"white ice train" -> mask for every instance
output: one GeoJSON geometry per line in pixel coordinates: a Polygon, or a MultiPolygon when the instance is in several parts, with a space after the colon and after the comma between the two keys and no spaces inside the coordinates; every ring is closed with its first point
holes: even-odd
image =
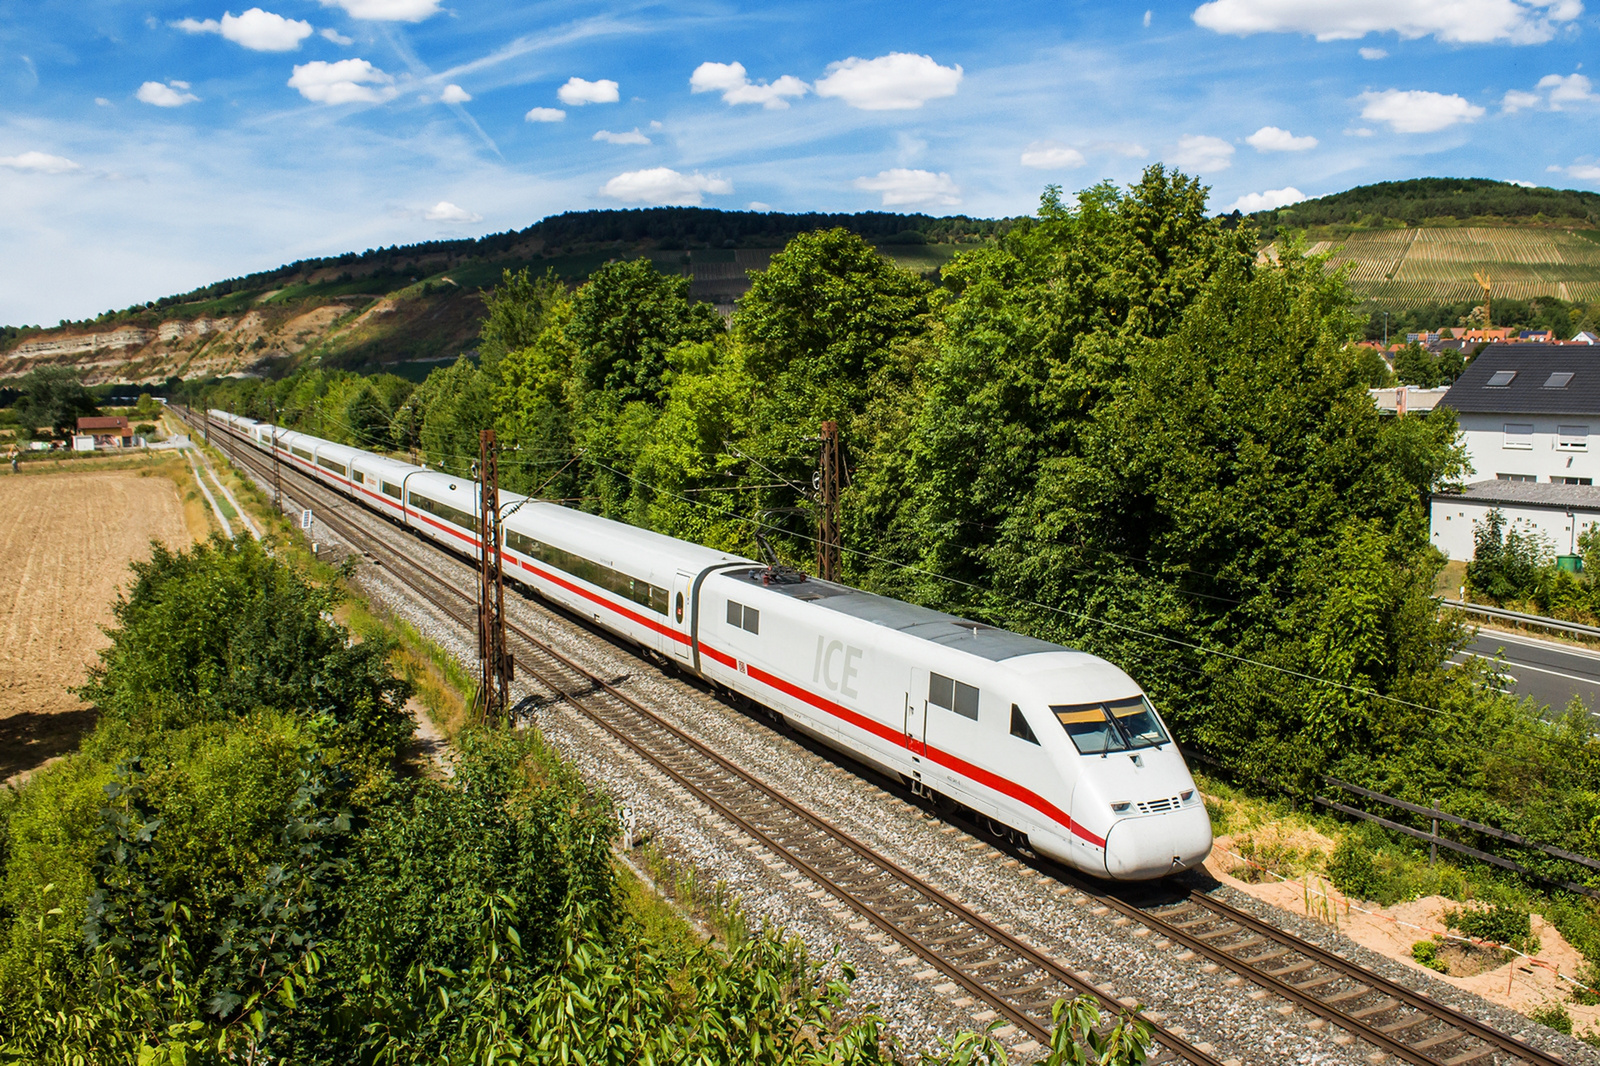
{"type": "MultiPolygon", "coordinates": [[[[906,782],[915,791],[946,797],[1025,837],[1033,850],[1098,877],[1155,879],[1197,865],[1213,844],[1208,814],[1184,761],[1150,701],[1125,671],[1094,655],[815,578],[777,580],[766,565],[550,503],[502,492],[506,576],[708,681],[741,694],[781,715],[796,729],[906,782]]],[[[281,428],[275,438],[280,458],[368,507],[458,552],[477,552],[474,482],[281,428]]],[[[272,426],[212,410],[213,424],[270,452],[272,426]]]]}

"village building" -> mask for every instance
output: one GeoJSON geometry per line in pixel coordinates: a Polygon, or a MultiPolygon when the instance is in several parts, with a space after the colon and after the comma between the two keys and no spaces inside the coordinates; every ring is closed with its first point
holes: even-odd
{"type": "Polygon", "coordinates": [[[90,416],[77,419],[77,429],[74,439],[74,449],[84,451],[107,447],[131,447],[134,443],[132,428],[127,418],[122,416],[90,416]]]}

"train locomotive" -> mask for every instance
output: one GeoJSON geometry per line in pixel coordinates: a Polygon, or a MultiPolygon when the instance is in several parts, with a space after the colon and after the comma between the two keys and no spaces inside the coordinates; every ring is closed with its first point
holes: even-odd
{"type": "MultiPolygon", "coordinates": [[[[689,673],[760,704],[806,734],[899,780],[918,793],[959,803],[1040,853],[1096,877],[1124,880],[1158,879],[1204,861],[1213,844],[1209,817],[1187,766],[1155,708],[1137,684],[1116,665],[1081,651],[732,555],[555,504],[501,492],[502,544],[505,576],[689,673]]],[[[477,485],[471,480],[214,410],[211,423],[407,528],[458,552],[477,554],[477,485]]]]}

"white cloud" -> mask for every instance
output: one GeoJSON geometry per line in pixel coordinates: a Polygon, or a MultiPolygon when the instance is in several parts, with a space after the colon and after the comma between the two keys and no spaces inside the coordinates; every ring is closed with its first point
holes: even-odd
{"type": "Polygon", "coordinates": [[[1019,158],[1022,166],[1039,169],[1065,169],[1083,166],[1086,161],[1081,152],[1060,142],[1052,141],[1036,141],[1029,144],[1019,158]]]}
{"type": "Polygon", "coordinates": [[[617,145],[648,145],[652,143],[651,139],[636,127],[633,131],[615,133],[607,130],[600,130],[593,135],[592,140],[617,145]]]}
{"type": "Polygon", "coordinates": [[[1143,16],[1143,26],[1146,28],[1150,28],[1152,21],[1152,10],[1147,9],[1143,16]]]}
{"type": "Polygon", "coordinates": [[[1391,89],[1386,91],[1363,93],[1359,99],[1364,103],[1361,118],[1387,123],[1395,133],[1419,133],[1436,132],[1458,123],[1474,121],[1485,113],[1484,107],[1472,104],[1459,95],[1417,90],[1405,91],[1391,89]]]}
{"type": "Polygon", "coordinates": [[[325,6],[341,8],[354,18],[382,21],[399,21],[418,22],[438,13],[440,0],[319,0],[325,6]]]}
{"type": "Polygon", "coordinates": [[[1319,142],[1314,136],[1295,136],[1289,131],[1273,126],[1267,126],[1261,128],[1244,140],[1259,152],[1298,152],[1315,148],[1319,142]]]}
{"type": "Polygon", "coordinates": [[[423,216],[426,220],[451,223],[474,223],[482,221],[482,216],[468,211],[448,201],[442,201],[425,211],[423,216]]]}
{"type": "Polygon", "coordinates": [[[1281,189],[1243,195],[1225,210],[1230,211],[1236,210],[1247,214],[1291,205],[1305,200],[1306,196],[1293,186],[1281,189]]]}
{"type": "Polygon", "coordinates": [[[269,52],[293,51],[299,48],[300,42],[314,33],[310,22],[290,19],[254,6],[238,16],[226,12],[220,21],[209,19],[199,22],[189,17],[173,25],[187,33],[215,33],[250,50],[269,52]]]}
{"type": "Polygon", "coordinates": [[[923,207],[954,206],[961,204],[960,189],[946,172],[934,173],[926,170],[895,168],[881,172],[874,176],[857,178],[853,183],[856,188],[881,193],[883,206],[919,206],[923,207]]]}
{"type": "Polygon", "coordinates": [[[1231,144],[1219,138],[1201,135],[1185,135],[1180,138],[1176,148],[1169,157],[1171,162],[1182,169],[1200,173],[1217,171],[1229,168],[1235,150],[1231,144]]]}
{"type": "Polygon", "coordinates": [[[154,81],[147,81],[142,84],[136,93],[136,98],[145,103],[164,108],[178,107],[187,103],[199,101],[199,97],[187,91],[190,87],[187,82],[174,81],[164,84],[154,81]]]}
{"type": "Polygon", "coordinates": [[[106,107],[113,106],[110,100],[104,97],[96,97],[94,101],[97,106],[106,107]]]}
{"type": "Polygon", "coordinates": [[[1537,183],[1530,181],[1515,179],[1511,179],[1508,183],[1525,188],[1537,188],[1539,187],[1537,183]]]}
{"type": "Polygon", "coordinates": [[[336,30],[332,28],[326,28],[321,30],[319,35],[328,40],[340,46],[348,46],[353,43],[353,38],[341,34],[336,30]]]}
{"type": "Polygon", "coordinates": [[[1564,77],[1553,74],[1544,77],[1537,83],[1537,88],[1549,90],[1549,100],[1552,110],[1561,110],[1561,104],[1593,102],[1600,98],[1593,93],[1591,80],[1585,76],[1575,73],[1564,77]]]}
{"type": "Polygon", "coordinates": [[[1503,113],[1515,113],[1521,110],[1537,107],[1544,102],[1542,97],[1536,93],[1515,90],[1508,90],[1504,96],[1501,104],[1503,113]]]}
{"type": "Polygon", "coordinates": [[[296,89],[308,100],[330,104],[382,102],[394,97],[393,77],[363,59],[353,58],[334,62],[316,61],[294,67],[288,86],[296,89]]]}
{"type": "Polygon", "coordinates": [[[1587,165],[1575,164],[1567,167],[1552,166],[1546,169],[1551,171],[1564,173],[1579,180],[1600,182],[1600,165],[1587,165]]]}
{"type": "Polygon", "coordinates": [[[616,81],[608,80],[589,81],[573,76],[558,90],[557,95],[561,102],[571,106],[582,106],[594,103],[611,103],[619,101],[619,86],[616,81]]]}
{"type": "Polygon", "coordinates": [[[870,60],[853,57],[830,64],[824,77],[815,82],[815,90],[819,96],[839,98],[852,107],[865,110],[904,110],[920,108],[927,100],[955,95],[964,72],[961,66],[943,67],[928,56],[905,53],[892,53],[870,60]]]}
{"type": "Polygon", "coordinates": [[[1375,61],[1383,59],[1387,57],[1389,53],[1385,49],[1374,47],[1362,47],[1357,51],[1361,58],[1371,61],[1375,61]]]}
{"type": "Polygon", "coordinates": [[[534,107],[527,112],[524,117],[526,122],[545,123],[563,122],[566,117],[566,112],[560,109],[544,107],[534,107]]]}
{"type": "Polygon", "coordinates": [[[457,84],[448,84],[442,92],[440,97],[441,101],[447,104],[459,104],[471,101],[473,96],[457,84]]]}
{"type": "Polygon", "coordinates": [[[772,210],[771,205],[761,201],[751,201],[746,206],[748,210],[760,212],[768,212],[772,210]]]}
{"type": "Polygon", "coordinates": [[[1581,0],[1209,0],[1193,12],[1194,23],[1216,32],[1241,36],[1267,32],[1309,34],[1321,41],[1358,39],[1371,33],[1393,32],[1405,40],[1429,36],[1451,43],[1483,43],[1503,41],[1519,45],[1549,41],[1563,24],[1573,22],[1583,11],[1581,0]]]}
{"type": "Polygon", "coordinates": [[[657,167],[648,169],[623,173],[608,181],[601,192],[608,197],[626,202],[678,206],[694,206],[703,203],[703,194],[724,195],[733,192],[732,183],[724,179],[702,175],[698,171],[692,174],[684,174],[666,167],[657,167]]]}
{"type": "Polygon", "coordinates": [[[811,89],[805,82],[791,75],[784,75],[769,84],[751,82],[743,65],[737,62],[726,64],[707,61],[699,65],[691,75],[690,86],[693,93],[713,91],[722,92],[723,101],[731,105],[746,104],[759,104],[768,109],[783,109],[789,107],[787,97],[801,97],[811,89]]]}
{"type": "Polygon", "coordinates": [[[0,157],[0,166],[20,171],[49,174],[62,174],[82,169],[81,165],[67,158],[36,151],[28,151],[16,156],[0,157]]]}
{"type": "Polygon", "coordinates": [[[1364,138],[1373,136],[1373,130],[1363,127],[1357,128],[1348,128],[1343,131],[1344,135],[1364,138]]]}

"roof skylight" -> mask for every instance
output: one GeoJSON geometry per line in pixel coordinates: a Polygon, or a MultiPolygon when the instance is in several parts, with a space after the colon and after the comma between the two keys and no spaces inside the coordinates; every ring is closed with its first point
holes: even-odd
{"type": "Polygon", "coordinates": [[[1486,383],[1486,387],[1499,388],[1508,387],[1517,375],[1518,371],[1514,370],[1501,370],[1493,373],[1486,383]]]}
{"type": "Polygon", "coordinates": [[[1565,388],[1570,382],[1574,376],[1574,372],[1552,372],[1542,387],[1552,389],[1565,388]]]}

